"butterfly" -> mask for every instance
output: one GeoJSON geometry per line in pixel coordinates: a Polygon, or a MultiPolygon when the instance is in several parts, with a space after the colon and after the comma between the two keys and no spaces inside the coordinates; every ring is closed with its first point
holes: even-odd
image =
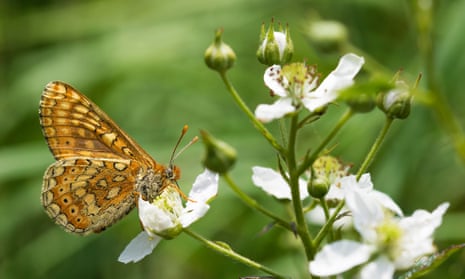
{"type": "MultiPolygon", "coordinates": [[[[58,81],[52,81],[46,85],[41,97],[39,109],[40,122],[44,136],[51,152],[57,161],[50,165],[44,174],[41,195],[41,202],[48,216],[66,231],[81,235],[101,232],[129,213],[136,205],[139,196],[148,201],[152,201],[166,187],[178,187],[176,181],[180,176],[180,170],[171,164],[167,167],[158,163],[129,136],[102,110],[88,98],[66,83],[58,81]]],[[[185,125],[183,132],[188,129],[185,125]]]]}

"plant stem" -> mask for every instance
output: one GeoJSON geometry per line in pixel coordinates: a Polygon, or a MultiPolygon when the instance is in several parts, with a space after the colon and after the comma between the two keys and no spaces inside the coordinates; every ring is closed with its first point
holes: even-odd
{"type": "Polygon", "coordinates": [[[313,242],[314,247],[319,247],[320,243],[331,229],[333,224],[337,217],[339,213],[342,209],[346,201],[342,200],[338,205],[335,210],[334,212],[321,229],[315,238],[313,242]]]}
{"type": "Polygon", "coordinates": [[[220,75],[227,89],[230,93],[234,100],[238,105],[241,109],[248,117],[254,125],[255,127],[268,141],[284,158],[285,156],[286,150],[281,146],[273,136],[259,120],[257,120],[255,116],[242,99],[238,93],[234,88],[231,83],[227,77],[225,72],[220,72],[220,75]]]}
{"type": "Polygon", "coordinates": [[[437,119],[440,123],[440,127],[443,128],[450,138],[458,155],[465,165],[465,132],[463,128],[463,124],[448,102],[447,97],[441,89],[436,78],[437,74],[435,62],[437,60],[435,56],[435,39],[434,37],[436,25],[434,19],[438,17],[434,14],[437,10],[438,3],[432,5],[428,9],[420,8],[418,3],[410,0],[416,21],[416,26],[418,30],[418,46],[425,65],[425,74],[427,86],[431,92],[430,93],[433,100],[432,105],[437,119]]]}
{"type": "Polygon", "coordinates": [[[361,176],[368,168],[372,162],[378,151],[388,131],[392,124],[394,119],[386,116],[386,120],[384,125],[378,136],[364,160],[356,175],[357,182],[359,180],[361,176]]]}
{"type": "Polygon", "coordinates": [[[313,163],[319,155],[321,152],[334,137],[338,132],[351,117],[354,113],[352,109],[348,109],[342,116],[334,127],[331,131],[315,150],[312,153],[299,167],[297,172],[299,176],[307,170],[313,163]]]}
{"type": "Polygon", "coordinates": [[[227,244],[211,241],[192,231],[187,228],[184,228],[184,232],[188,235],[195,239],[199,241],[207,247],[223,255],[243,264],[248,266],[262,271],[266,273],[277,277],[278,278],[286,278],[286,277],[261,264],[254,261],[244,256],[239,254],[231,249],[227,244]]]}
{"type": "Polygon", "coordinates": [[[262,207],[259,203],[244,192],[242,191],[229,175],[228,173],[224,174],[223,173],[223,177],[226,181],[229,186],[239,197],[242,201],[250,207],[257,210],[267,216],[273,219],[276,223],[289,230],[294,232],[294,228],[292,227],[290,223],[281,218],[270,211],[262,207]]]}
{"type": "Polygon", "coordinates": [[[312,242],[311,236],[308,229],[304,216],[302,204],[300,196],[299,181],[299,175],[297,171],[297,165],[295,155],[296,141],[298,126],[298,115],[296,114],[292,116],[291,123],[288,146],[288,156],[287,160],[289,175],[289,184],[291,191],[293,208],[296,219],[297,227],[297,232],[301,239],[304,246],[306,255],[308,260],[312,260],[314,256],[315,251],[312,242]]]}

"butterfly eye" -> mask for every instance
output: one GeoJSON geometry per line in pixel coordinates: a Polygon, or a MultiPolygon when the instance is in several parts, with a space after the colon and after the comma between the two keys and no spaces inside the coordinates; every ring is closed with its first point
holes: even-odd
{"type": "Polygon", "coordinates": [[[165,172],[166,178],[170,179],[171,180],[175,180],[176,178],[172,168],[170,167],[168,167],[165,172]]]}

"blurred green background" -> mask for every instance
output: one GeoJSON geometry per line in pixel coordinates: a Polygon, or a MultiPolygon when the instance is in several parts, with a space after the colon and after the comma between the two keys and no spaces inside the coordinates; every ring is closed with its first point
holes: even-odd
{"type": "MultiPolygon", "coordinates": [[[[152,254],[139,263],[125,265],[116,261],[119,254],[140,229],[135,211],[102,234],[81,237],[65,233],[46,216],[40,204],[40,193],[43,173],[53,159],[42,137],[38,116],[38,104],[43,85],[52,80],[66,81],[85,93],[159,161],[166,163],[183,124],[190,125],[190,136],[198,135],[199,129],[205,129],[238,149],[239,160],[232,174],[244,190],[273,211],[284,216],[285,212],[278,203],[252,186],[250,177],[253,164],[275,167],[276,156],[235,105],[216,74],[203,65],[203,52],[212,40],[215,28],[224,27],[224,39],[233,47],[238,57],[236,65],[229,73],[237,89],[253,110],[258,103],[271,103],[262,79],[264,68],[255,58],[260,24],[271,19],[289,24],[296,49],[294,60],[306,59],[309,64],[316,64],[325,75],[335,66],[340,53],[326,54],[316,49],[307,37],[309,22],[318,18],[336,20],[347,26],[351,43],[387,69],[391,75],[401,68],[412,81],[427,65],[419,50],[420,34],[411,4],[417,1],[393,0],[287,1],[273,0],[125,1],[121,0],[55,1],[2,0],[0,6],[0,278],[236,278],[260,273],[212,252],[185,235],[161,243],[152,254]]],[[[456,154],[451,138],[433,110],[417,104],[407,120],[396,122],[371,169],[375,187],[390,194],[409,215],[417,207],[431,210],[445,200],[452,204],[437,235],[439,249],[465,239],[465,165],[456,154]]],[[[191,228],[204,236],[229,243],[235,250],[294,278],[303,278],[304,256],[293,236],[279,228],[260,234],[270,220],[246,207],[222,182],[219,194],[207,216],[191,228]]],[[[434,80],[463,127],[465,120],[463,81],[465,69],[465,0],[437,1],[432,14],[434,42],[432,69],[425,80],[434,80]]],[[[356,116],[338,136],[333,154],[358,167],[383,123],[383,114],[376,110],[369,114],[356,116]]],[[[201,172],[202,144],[196,144],[178,158],[176,163],[182,170],[181,187],[187,191],[196,175],[201,172]]],[[[459,252],[438,270],[424,278],[463,278],[465,274],[465,252],[459,252]]],[[[332,126],[345,108],[340,105],[331,107],[327,115],[316,125],[308,129],[308,144],[317,143],[332,126]]],[[[271,123],[270,130],[277,131],[276,123],[271,123]]],[[[419,87],[428,87],[423,81],[419,87]]]]}

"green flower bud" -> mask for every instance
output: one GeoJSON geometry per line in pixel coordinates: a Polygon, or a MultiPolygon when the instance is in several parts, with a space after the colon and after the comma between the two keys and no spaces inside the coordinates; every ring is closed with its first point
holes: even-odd
{"type": "Polygon", "coordinates": [[[411,107],[412,97],[409,89],[407,85],[402,81],[396,81],[396,87],[386,93],[381,93],[378,97],[377,104],[380,109],[385,112],[388,117],[393,118],[403,119],[407,118],[410,113],[411,107]]]}
{"type": "Polygon", "coordinates": [[[265,31],[265,24],[262,24],[261,28],[260,39],[260,45],[257,51],[257,57],[259,61],[263,64],[270,66],[275,64],[282,65],[287,63],[291,60],[293,53],[293,44],[290,35],[288,26],[284,31],[281,24],[279,24],[279,31],[275,31],[273,21],[272,21],[267,31],[265,31]]]}
{"type": "Polygon", "coordinates": [[[226,143],[215,138],[205,131],[201,131],[201,135],[206,148],[206,154],[203,160],[203,165],[210,170],[222,174],[227,172],[231,169],[235,162],[237,157],[237,154],[235,149],[226,143]]]}
{"type": "Polygon", "coordinates": [[[330,185],[326,179],[318,178],[314,178],[316,179],[311,179],[308,184],[308,186],[309,194],[314,198],[319,199],[324,197],[327,193],[330,185]]]}
{"type": "Polygon", "coordinates": [[[391,81],[381,77],[375,77],[368,81],[361,81],[351,86],[340,91],[339,100],[345,101],[352,109],[354,111],[360,113],[366,113],[371,111],[375,107],[379,93],[388,91],[394,88],[394,87],[391,81]]]}
{"type": "Polygon", "coordinates": [[[341,46],[347,42],[348,34],[346,27],[342,24],[336,21],[315,21],[310,24],[307,34],[309,38],[314,45],[319,49],[325,52],[337,51],[341,49],[341,46]]]}
{"type": "Polygon", "coordinates": [[[222,41],[222,35],[223,31],[222,29],[218,29],[215,34],[215,38],[213,43],[209,46],[205,52],[204,57],[205,62],[208,67],[219,72],[224,72],[229,69],[233,66],[236,59],[236,55],[231,47],[222,41]]]}
{"type": "Polygon", "coordinates": [[[344,164],[336,158],[331,156],[326,155],[318,158],[313,164],[311,170],[311,177],[310,181],[308,185],[308,189],[311,196],[315,198],[320,198],[324,197],[327,193],[331,184],[335,183],[337,179],[343,177],[347,175],[350,168],[350,166],[344,164]]]}
{"type": "Polygon", "coordinates": [[[368,94],[360,93],[355,98],[351,98],[351,99],[347,101],[347,103],[352,109],[353,110],[360,113],[366,113],[372,111],[375,106],[375,102],[374,98],[372,94],[368,94]]]}

